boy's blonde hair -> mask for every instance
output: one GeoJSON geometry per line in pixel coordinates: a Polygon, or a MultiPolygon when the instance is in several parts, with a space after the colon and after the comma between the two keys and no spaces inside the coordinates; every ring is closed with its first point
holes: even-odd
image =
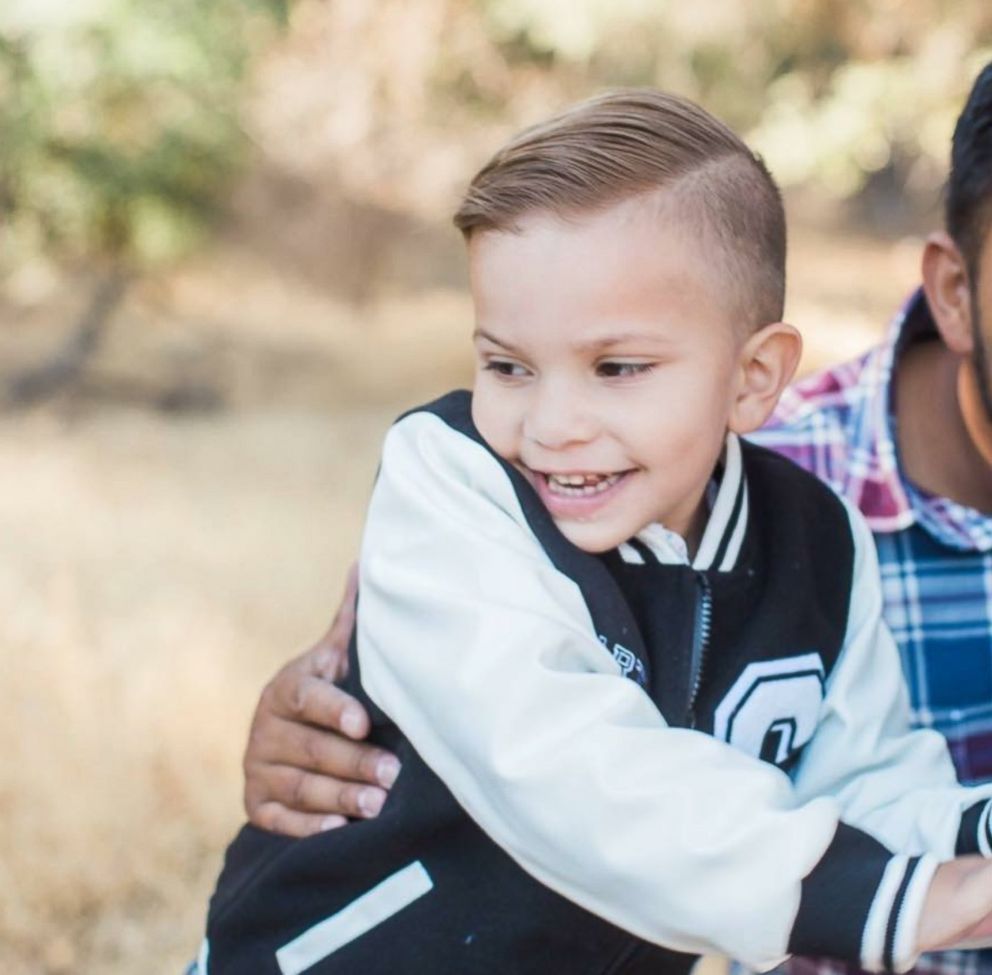
{"type": "Polygon", "coordinates": [[[782,319],[784,299],[786,242],[785,218],[781,195],[763,162],[729,128],[689,100],[649,88],[615,90],[585,101],[519,134],[495,154],[473,179],[453,219],[466,238],[483,231],[515,232],[519,219],[529,213],[542,211],[564,216],[599,210],[631,197],[664,189],[666,205],[674,205],[674,214],[697,232],[703,247],[721,262],[732,287],[731,305],[743,324],[752,329],[782,319]]]}

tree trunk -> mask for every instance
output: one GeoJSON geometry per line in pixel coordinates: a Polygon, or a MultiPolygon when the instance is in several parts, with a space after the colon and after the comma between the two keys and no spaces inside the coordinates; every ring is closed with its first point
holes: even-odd
{"type": "Polygon", "coordinates": [[[47,361],[13,376],[8,382],[3,397],[8,408],[27,407],[48,399],[77,382],[91,356],[99,345],[107,325],[126,292],[133,276],[118,265],[105,274],[98,282],[87,306],[66,340],[47,361]]]}

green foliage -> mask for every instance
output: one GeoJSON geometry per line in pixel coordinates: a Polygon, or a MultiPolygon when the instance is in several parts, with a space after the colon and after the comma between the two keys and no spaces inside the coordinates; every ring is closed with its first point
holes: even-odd
{"type": "Polygon", "coordinates": [[[856,196],[875,173],[888,169],[901,187],[934,191],[945,165],[952,125],[973,77],[992,54],[992,7],[984,0],[750,0],[711,0],[693,5],[666,0],[480,0],[492,36],[518,51],[524,43],[557,73],[576,72],[595,87],[623,84],[656,84],[695,98],[749,138],[784,184],[811,183],[842,199],[856,196]]]}
{"type": "MultiPolygon", "coordinates": [[[[671,0],[295,0],[287,35],[266,64],[278,63],[285,85],[267,84],[255,100],[251,126],[268,159],[319,181],[332,177],[350,197],[409,212],[433,213],[449,205],[455,171],[465,176],[507,133],[595,90],[614,85],[654,84],[695,98],[751,140],[783,184],[807,183],[849,200],[871,184],[933,196],[944,172],[951,126],[977,68],[992,54],[992,5],[984,0],[715,0],[688,4],[671,0]],[[276,104],[282,90],[293,91],[293,104],[276,104]]],[[[201,239],[250,148],[239,119],[247,73],[254,56],[289,18],[285,0],[0,0],[0,265],[26,255],[123,261],[141,267],[181,256],[201,239]]]]}
{"type": "Polygon", "coordinates": [[[0,9],[0,215],[8,260],[39,252],[65,258],[107,259],[140,267],[179,256],[198,240],[214,211],[220,193],[243,158],[245,142],[237,117],[240,86],[250,55],[284,13],[280,0],[91,0],[67,5],[53,0],[16,0],[0,9]]]}

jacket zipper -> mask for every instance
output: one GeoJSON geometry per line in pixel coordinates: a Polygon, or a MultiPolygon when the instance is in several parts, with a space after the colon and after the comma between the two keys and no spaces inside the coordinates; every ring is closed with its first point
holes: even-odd
{"type": "Polygon", "coordinates": [[[695,611],[692,649],[690,661],[690,694],[687,712],[687,724],[690,729],[695,729],[697,720],[696,705],[704,674],[705,657],[709,644],[712,620],[712,593],[709,581],[703,573],[697,573],[696,578],[698,588],[695,611]]]}

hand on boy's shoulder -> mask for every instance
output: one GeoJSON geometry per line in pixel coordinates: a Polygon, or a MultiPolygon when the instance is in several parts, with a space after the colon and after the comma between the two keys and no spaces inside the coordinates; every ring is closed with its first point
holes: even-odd
{"type": "Polygon", "coordinates": [[[298,837],[307,836],[345,824],[347,818],[368,818],[377,815],[400,768],[395,757],[360,740],[369,734],[369,718],[361,704],[333,683],[347,674],[347,649],[354,623],[357,566],[352,568],[339,611],[326,635],[311,648],[285,665],[268,683],[256,707],[243,763],[245,776],[244,806],[250,822],[263,829],[298,837]]]}
{"type": "Polygon", "coordinates": [[[935,873],[924,904],[917,934],[917,947],[920,952],[946,949],[971,942],[992,942],[992,861],[976,855],[957,858],[940,865],[935,873]]]}

